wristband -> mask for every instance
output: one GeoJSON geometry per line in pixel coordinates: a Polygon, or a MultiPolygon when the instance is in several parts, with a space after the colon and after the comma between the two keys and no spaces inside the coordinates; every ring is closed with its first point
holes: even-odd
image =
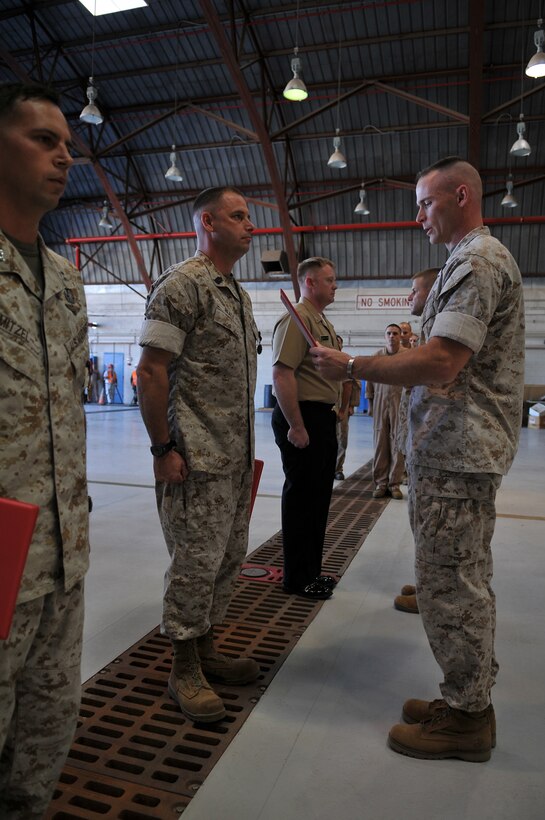
{"type": "Polygon", "coordinates": [[[353,369],[355,361],[355,357],[353,357],[348,360],[346,370],[348,378],[352,379],[353,377],[353,369]]]}

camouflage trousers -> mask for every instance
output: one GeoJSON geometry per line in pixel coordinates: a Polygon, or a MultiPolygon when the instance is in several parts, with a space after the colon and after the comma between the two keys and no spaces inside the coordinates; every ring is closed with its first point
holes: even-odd
{"type": "Polygon", "coordinates": [[[8,640],[0,641],[0,819],[5,820],[37,820],[44,815],[68,753],[75,730],[81,691],[80,669],[83,619],[83,582],[78,582],[68,593],[61,588],[42,597],[17,605],[8,640]]]}
{"type": "Polygon", "coordinates": [[[247,548],[252,476],[252,471],[248,470],[240,474],[223,476],[191,471],[186,481],[180,484],[157,483],[156,494],[160,519],[171,562],[165,576],[162,630],[172,640],[185,640],[202,635],[213,625],[221,623],[224,619],[247,548]]]}
{"type": "Polygon", "coordinates": [[[409,465],[409,514],[416,547],[415,566],[417,598],[423,624],[435,658],[445,676],[440,691],[450,706],[469,711],[479,711],[488,705],[498,669],[494,648],[496,617],[494,593],[490,585],[493,572],[491,544],[495,523],[495,498],[502,476],[491,474],[462,474],[409,465]]]}
{"type": "Polygon", "coordinates": [[[336,428],[337,434],[337,443],[338,447],[337,452],[337,461],[335,471],[338,472],[342,472],[346,455],[348,444],[349,420],[350,416],[346,415],[342,420],[337,420],[337,424],[336,428]]]}

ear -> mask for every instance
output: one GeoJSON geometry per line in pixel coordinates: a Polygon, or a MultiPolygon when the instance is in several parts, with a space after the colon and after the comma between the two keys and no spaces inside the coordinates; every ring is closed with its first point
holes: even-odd
{"type": "Polygon", "coordinates": [[[461,184],[456,191],[457,201],[458,205],[462,207],[467,204],[468,200],[468,188],[466,184],[461,184]]]}
{"type": "Polygon", "coordinates": [[[211,233],[214,230],[213,225],[213,216],[211,212],[205,210],[201,214],[200,220],[203,227],[206,231],[211,233]]]}

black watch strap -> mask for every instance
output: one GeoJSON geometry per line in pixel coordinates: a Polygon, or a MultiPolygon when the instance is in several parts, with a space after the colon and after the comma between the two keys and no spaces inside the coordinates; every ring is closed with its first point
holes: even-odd
{"type": "Polygon", "coordinates": [[[159,445],[153,445],[150,447],[150,451],[154,457],[158,457],[159,458],[165,455],[169,452],[176,446],[176,442],[174,440],[170,440],[168,443],[159,445]]]}

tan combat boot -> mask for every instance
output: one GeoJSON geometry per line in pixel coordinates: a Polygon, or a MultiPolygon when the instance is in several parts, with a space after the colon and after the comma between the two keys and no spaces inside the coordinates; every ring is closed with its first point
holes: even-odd
{"type": "MultiPolygon", "coordinates": [[[[404,703],[402,713],[402,718],[406,723],[411,724],[418,723],[426,720],[430,720],[436,713],[447,706],[445,699],[437,699],[430,701],[415,699],[409,699],[404,703]]],[[[487,708],[488,717],[491,731],[491,746],[495,749],[496,743],[496,720],[493,706],[491,702],[487,708]]]]}
{"type": "Polygon", "coordinates": [[[417,614],[419,613],[418,603],[417,602],[416,595],[397,595],[394,600],[394,606],[397,610],[410,613],[417,614]]]}
{"type": "Polygon", "coordinates": [[[204,635],[199,637],[196,642],[198,653],[200,659],[202,670],[207,679],[231,685],[245,684],[256,680],[260,672],[260,668],[256,661],[250,658],[232,658],[220,653],[215,649],[213,641],[213,632],[212,628],[204,635]]]}
{"type": "Polygon", "coordinates": [[[478,712],[468,712],[456,709],[447,705],[442,709],[438,709],[431,719],[411,725],[397,724],[389,731],[388,744],[394,751],[412,757],[431,760],[455,758],[471,762],[483,762],[489,760],[491,755],[491,734],[487,708],[478,712]]]}
{"type": "Polygon", "coordinates": [[[213,690],[203,675],[197,651],[195,639],[181,641],[173,641],[173,660],[172,669],[168,683],[168,690],[170,695],[179,705],[183,713],[188,716],[191,720],[201,722],[213,722],[218,721],[225,717],[226,713],[223,702],[213,690]]]}

